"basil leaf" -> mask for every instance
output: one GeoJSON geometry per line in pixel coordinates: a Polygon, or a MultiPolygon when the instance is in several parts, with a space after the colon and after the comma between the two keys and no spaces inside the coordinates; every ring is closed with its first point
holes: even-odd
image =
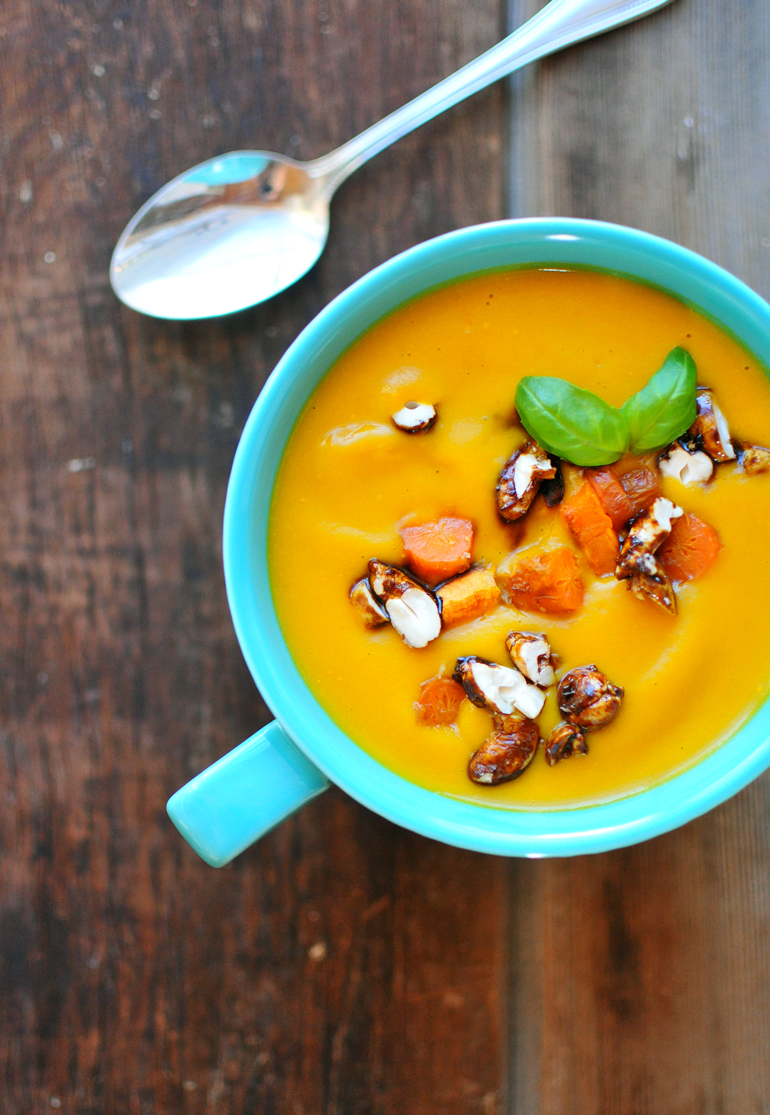
{"type": "Polygon", "coordinates": [[[515,404],[525,429],[544,449],[577,465],[592,466],[608,464],[620,458],[628,448],[628,433],[625,421],[619,410],[611,406],[592,392],[579,388],[561,378],[526,376],[520,382],[516,391],[515,404]]]}
{"type": "Polygon", "coordinates": [[[631,452],[642,453],[666,446],[687,430],[696,419],[696,366],[691,356],[683,348],[675,348],[668,355],[663,365],[650,379],[646,386],[626,401],[621,410],[629,428],[631,452]]]}

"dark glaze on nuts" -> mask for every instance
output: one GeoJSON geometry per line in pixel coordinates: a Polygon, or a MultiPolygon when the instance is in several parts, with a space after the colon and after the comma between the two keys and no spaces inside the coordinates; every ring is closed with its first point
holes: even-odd
{"type": "Polygon", "coordinates": [[[744,473],[750,476],[756,475],[770,470],[770,450],[757,446],[745,446],[740,453],[739,457],[744,473]]]}
{"type": "Polygon", "coordinates": [[[349,597],[367,628],[375,628],[390,622],[388,614],[372,592],[368,578],[363,578],[354,584],[349,593],[349,597]]]}
{"type": "Polygon", "coordinates": [[[595,731],[609,724],[618,713],[624,693],[624,689],[611,683],[594,663],[568,671],[559,683],[557,694],[559,709],[567,721],[577,725],[585,731],[595,731]]]}
{"type": "Polygon", "coordinates": [[[497,504],[500,516],[507,522],[515,522],[527,512],[539,490],[542,481],[555,479],[557,470],[544,450],[535,442],[530,440],[512,454],[502,471],[496,487],[497,504]],[[520,497],[516,493],[514,476],[516,463],[519,457],[530,453],[536,458],[537,466],[527,487],[520,497]]]}
{"type": "Polygon", "coordinates": [[[581,728],[577,725],[562,721],[553,728],[546,742],[545,749],[545,757],[549,765],[553,766],[563,758],[567,758],[575,754],[588,754],[588,744],[581,728]]]}
{"type": "Polygon", "coordinates": [[[529,764],[534,756],[540,740],[537,724],[532,720],[524,717],[494,715],[494,731],[476,752],[471,757],[468,767],[468,777],[475,783],[492,785],[511,780],[519,776],[529,764]]]}
{"type": "Polygon", "coordinates": [[[489,709],[489,705],[486,697],[478,687],[473,677],[472,668],[474,663],[482,663],[489,666],[498,665],[480,656],[471,655],[458,658],[452,676],[453,680],[462,685],[470,701],[479,708],[489,709]]]}
{"type": "Polygon", "coordinates": [[[655,552],[671,531],[657,515],[665,513],[663,507],[666,503],[679,513],[676,517],[671,510],[671,522],[681,514],[681,510],[663,498],[657,498],[651,507],[644,511],[632,521],[621,547],[615,574],[618,579],[627,581],[627,586],[639,599],[651,601],[672,615],[677,613],[677,600],[670,580],[656,557],[655,552]]]}
{"type": "Polygon", "coordinates": [[[441,630],[440,605],[435,596],[402,570],[372,558],[369,562],[369,584],[374,594],[383,605],[395,630],[409,647],[421,648],[437,637],[441,630]]]}
{"type": "Polygon", "coordinates": [[[673,615],[677,615],[677,599],[670,580],[654,556],[649,555],[654,566],[652,571],[638,572],[627,581],[627,585],[638,599],[651,601],[673,615]]]}
{"type": "Polygon", "coordinates": [[[553,673],[556,667],[557,659],[551,651],[546,633],[540,633],[523,631],[510,631],[506,638],[506,648],[515,667],[530,681],[544,688],[548,687],[553,684],[553,673]],[[537,656],[536,663],[535,676],[532,676],[532,671],[525,660],[523,652],[525,645],[534,643],[544,644],[546,649],[537,656]],[[550,674],[551,680],[541,681],[541,675],[546,671],[550,666],[550,674]]]}
{"type": "Polygon", "coordinates": [[[657,561],[653,555],[670,533],[670,529],[664,526],[656,516],[656,509],[663,501],[655,500],[651,507],[644,510],[632,520],[628,527],[628,532],[620,548],[615,574],[618,579],[622,580],[638,574],[656,575],[659,569],[657,561]]]}
{"type": "Polygon", "coordinates": [[[423,585],[397,566],[392,566],[375,559],[370,559],[368,564],[369,574],[369,584],[375,596],[384,602],[394,597],[400,597],[409,589],[418,589],[435,599],[434,594],[423,585]]]}
{"type": "MultiPolygon", "coordinates": [[[[657,464],[660,469],[661,463],[669,460],[672,454],[677,450],[682,450],[690,456],[695,456],[699,454],[703,454],[708,457],[703,446],[703,439],[699,436],[695,438],[690,431],[672,443],[663,451],[657,456],[657,464]]],[[[713,462],[711,462],[712,476],[713,474],[713,462]]]]}
{"type": "Polygon", "coordinates": [[[698,452],[703,452],[701,439],[692,437],[689,432],[680,438],[674,441],[658,454],[657,461],[659,467],[661,461],[667,460],[675,450],[682,449],[690,455],[693,455],[698,452]]]}
{"type": "Polygon", "coordinates": [[[540,491],[547,506],[552,507],[557,505],[562,501],[564,493],[564,483],[559,461],[555,458],[551,456],[551,461],[555,468],[555,476],[551,478],[547,478],[542,481],[540,487],[540,491]]]}
{"type": "Polygon", "coordinates": [[[696,394],[697,417],[689,432],[689,437],[701,443],[706,453],[716,462],[722,462],[733,459],[735,455],[729,440],[726,447],[723,443],[720,434],[714,409],[713,391],[706,387],[698,387],[696,394]]]}
{"type": "Polygon", "coordinates": [[[694,426],[680,437],[674,445],[678,444],[691,455],[697,452],[706,452],[702,436],[694,431],[694,426]]]}

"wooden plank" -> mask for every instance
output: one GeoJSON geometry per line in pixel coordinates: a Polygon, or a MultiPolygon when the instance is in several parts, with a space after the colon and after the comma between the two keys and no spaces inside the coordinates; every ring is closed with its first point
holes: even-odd
{"type": "MultiPolygon", "coordinates": [[[[767,1058],[770,998],[766,951],[770,926],[770,780],[766,775],[722,808],[680,830],[639,847],[602,856],[512,865],[511,1111],[518,1115],[679,1115],[770,1111],[770,1069],[767,1058]]],[[[568,51],[517,80],[512,101],[512,208],[516,215],[563,214],[617,221],[670,237],[721,263],[766,296],[770,295],[770,230],[767,212],[770,170],[767,154],[770,23],[767,6],[754,0],[726,7],[717,0],[677,0],[671,8],[636,25],[568,51]]],[[[530,4],[514,5],[515,21],[529,14],[530,4]]]]}
{"type": "Polygon", "coordinates": [[[225,485],[238,434],[264,379],[291,340],[325,302],[373,265],[427,236],[502,215],[502,90],[487,91],[384,154],[347,183],[335,204],[332,236],[320,266],[275,301],[227,321],[178,325],[141,318],[116,303],[106,282],[110,250],[127,219],[150,193],[187,166],[225,150],[256,145],[310,157],[334,146],[492,44],[502,31],[498,0],[325,0],[151,1],[134,4],[8,0],[0,20],[3,46],[2,306],[0,585],[2,676],[0,923],[0,1010],[3,1113],[18,1115],[55,1108],[81,1115],[414,1112],[494,1112],[500,1103],[504,1053],[505,873],[501,861],[458,852],[401,832],[332,791],[221,873],[203,866],[170,826],[163,807],[172,790],[268,719],[239,654],[224,598],[219,545],[225,485]]]}

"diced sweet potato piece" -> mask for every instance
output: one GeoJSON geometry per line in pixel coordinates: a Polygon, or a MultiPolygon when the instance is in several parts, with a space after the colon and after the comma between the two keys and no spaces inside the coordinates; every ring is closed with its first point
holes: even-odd
{"type": "Polygon", "coordinates": [[[438,588],[435,593],[441,602],[443,626],[450,627],[477,618],[494,608],[498,603],[500,592],[491,569],[473,569],[438,588]]]}
{"type": "Polygon", "coordinates": [[[619,549],[619,540],[609,515],[605,512],[591,483],[585,483],[575,495],[561,504],[561,513],[582,550],[591,569],[598,575],[603,575],[614,571],[619,549]]]}
{"type": "Polygon", "coordinates": [[[632,517],[648,507],[662,494],[658,476],[650,468],[640,468],[628,472],[620,477],[620,482],[632,505],[632,517]]]}
{"type": "Polygon", "coordinates": [[[466,695],[462,686],[451,678],[438,676],[422,683],[420,687],[420,695],[415,707],[418,720],[429,726],[449,726],[455,722],[461,705],[466,695]]]}
{"type": "Polygon", "coordinates": [[[415,573],[426,582],[435,584],[464,571],[470,566],[472,558],[473,526],[470,520],[454,517],[444,517],[437,520],[419,525],[402,527],[400,532],[404,545],[406,562],[415,573]]]}
{"type": "Polygon", "coordinates": [[[633,505],[614,470],[608,467],[586,470],[585,475],[595,492],[601,504],[603,509],[610,518],[614,529],[619,530],[633,515],[633,505]]]}
{"type": "Polygon", "coordinates": [[[565,545],[516,560],[515,554],[502,562],[497,571],[497,578],[510,602],[522,610],[558,615],[576,610],[583,604],[584,588],[579,571],[577,555],[565,545]]]}
{"type": "Polygon", "coordinates": [[[668,577],[677,581],[690,581],[706,572],[714,562],[722,547],[720,537],[715,529],[695,516],[687,513],[673,522],[670,533],[658,551],[656,556],[668,577]]]}

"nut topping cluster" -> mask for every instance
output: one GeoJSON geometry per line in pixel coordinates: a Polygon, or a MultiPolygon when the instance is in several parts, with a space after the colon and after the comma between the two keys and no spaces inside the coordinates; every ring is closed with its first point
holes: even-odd
{"type": "Polygon", "coordinates": [[[392,625],[407,645],[416,648],[424,647],[441,633],[441,622],[439,610],[435,596],[400,569],[373,559],[369,563],[369,585],[373,594],[382,604],[392,625]]]}
{"type": "Polygon", "coordinates": [[[555,682],[554,659],[545,634],[513,631],[508,634],[506,641],[506,647],[514,664],[523,675],[538,686],[549,687],[555,682]]]}
{"type": "MultiPolygon", "coordinates": [[[[591,569],[599,578],[613,574],[638,596],[675,615],[678,606],[673,586],[706,570],[722,546],[716,531],[661,494],[660,476],[688,485],[710,483],[719,465],[733,460],[747,477],[770,471],[770,449],[735,441],[710,388],[696,389],[696,419],[690,429],[657,455],[657,467],[644,463],[622,474],[602,465],[583,472],[583,487],[563,502],[560,514],[591,569]],[[698,566],[681,558],[695,539],[704,539],[698,566]]],[[[502,588],[505,606],[557,615],[573,612],[583,604],[583,585],[574,548],[551,545],[511,567],[515,551],[495,571],[472,558],[474,524],[452,512],[428,524],[406,519],[400,528],[406,568],[371,558],[367,574],[352,586],[349,597],[365,628],[373,630],[390,624],[409,648],[422,649],[447,629],[478,620],[500,606],[502,588]]],[[[439,675],[423,683],[416,708],[420,722],[429,727],[453,727],[465,698],[491,715],[492,733],[470,757],[467,776],[475,783],[492,786],[519,777],[532,761],[542,738],[536,720],[545,706],[547,690],[557,684],[558,661],[544,632],[512,630],[504,642],[512,665],[504,665],[474,654],[458,656],[451,677],[441,668],[439,675]]],[[[588,755],[588,736],[614,721],[625,693],[592,663],[570,669],[559,679],[556,697],[562,720],[552,729],[543,748],[549,767],[572,755],[588,755]]],[[[500,473],[495,492],[498,514],[505,524],[517,523],[529,512],[539,494],[548,508],[561,504],[565,488],[560,461],[531,438],[513,452],[500,473]]],[[[434,404],[410,401],[390,417],[397,428],[408,434],[430,431],[438,417],[434,404]]]]}
{"type": "MultiPolygon", "coordinates": [[[[546,701],[545,689],[555,683],[554,658],[546,635],[512,630],[507,637],[506,644],[514,664],[512,669],[473,655],[457,659],[453,680],[460,683],[472,704],[491,712],[493,721],[493,732],[469,760],[468,775],[473,782],[495,784],[518,777],[532,760],[540,738],[536,720],[546,701]]],[[[569,670],[560,681],[557,692],[558,705],[564,720],[552,730],[545,745],[545,758],[550,766],[574,754],[588,754],[586,733],[596,731],[610,723],[619,711],[624,690],[611,682],[594,664],[569,670]]]]}
{"type": "Polygon", "coordinates": [[[580,727],[569,722],[563,721],[556,725],[549,735],[545,747],[545,755],[547,763],[552,767],[562,759],[575,754],[587,755],[588,751],[588,745],[583,732],[580,727]]]}
{"type": "Polygon", "coordinates": [[[614,684],[593,664],[569,670],[562,678],[557,689],[557,698],[560,712],[565,719],[553,729],[546,742],[545,753],[548,764],[552,766],[561,760],[575,754],[588,754],[588,744],[584,734],[602,729],[615,718],[619,710],[625,689],[614,684]]]}
{"type": "Polygon", "coordinates": [[[504,716],[516,712],[533,719],[541,712],[545,701],[545,693],[536,685],[530,683],[518,669],[503,666],[476,656],[466,656],[458,659],[453,678],[463,686],[469,699],[476,706],[504,716]]]}
{"type": "Polygon", "coordinates": [[[497,484],[497,502],[500,515],[506,522],[514,522],[526,514],[538,493],[542,482],[555,479],[558,471],[548,455],[536,442],[531,440],[514,452],[504,467],[497,484]]]}
{"type": "Polygon", "coordinates": [[[398,429],[411,434],[425,432],[431,429],[437,421],[437,411],[435,405],[413,401],[409,401],[398,411],[391,416],[393,422],[398,429]]]}
{"type": "Polygon", "coordinates": [[[540,741],[539,731],[536,723],[529,718],[494,714],[493,719],[493,732],[469,760],[468,774],[471,781],[483,785],[493,785],[519,777],[533,759],[540,741]]]}
{"type": "Polygon", "coordinates": [[[479,784],[497,784],[518,777],[532,760],[540,740],[540,733],[534,718],[541,713],[546,697],[544,689],[533,680],[532,674],[546,676],[549,686],[555,679],[552,665],[553,657],[545,635],[511,631],[505,641],[514,664],[512,669],[473,655],[458,658],[453,675],[454,680],[460,683],[472,704],[491,712],[493,720],[493,732],[469,760],[468,777],[479,784]],[[518,652],[525,646],[533,648],[526,660],[528,673],[522,670],[514,658],[511,648],[518,652]]]}
{"type": "Polygon", "coordinates": [[[703,483],[711,479],[714,472],[714,463],[708,454],[697,448],[695,441],[687,441],[680,439],[666,450],[658,460],[658,467],[663,475],[679,480],[684,485],[703,483]]]}
{"type": "Polygon", "coordinates": [[[363,621],[365,627],[372,629],[381,626],[390,622],[390,618],[384,606],[373,593],[369,580],[366,576],[354,584],[350,591],[350,599],[363,621]]]}
{"type": "Polygon", "coordinates": [[[631,590],[641,598],[648,598],[672,614],[676,614],[676,597],[668,577],[654,554],[671,532],[672,523],[684,514],[682,509],[667,499],[659,496],[650,508],[643,512],[632,522],[621,546],[615,573],[618,580],[629,580],[631,590]]]}
{"type": "Polygon", "coordinates": [[[598,668],[595,663],[570,670],[563,677],[558,685],[557,696],[560,711],[567,721],[586,732],[596,731],[610,723],[618,713],[624,693],[624,688],[613,684],[598,668]]]}
{"type": "Polygon", "coordinates": [[[770,468],[770,450],[757,446],[746,446],[741,450],[740,457],[740,461],[742,468],[746,475],[752,476],[767,472],[770,468]]]}
{"type": "Polygon", "coordinates": [[[439,636],[442,629],[469,622],[493,610],[498,604],[500,592],[491,569],[472,564],[473,527],[471,521],[450,517],[445,517],[432,523],[401,527],[406,562],[414,572],[373,558],[368,562],[368,575],[355,582],[348,595],[365,628],[372,629],[390,623],[408,646],[420,649],[439,636]]]}
{"type": "Polygon", "coordinates": [[[713,391],[706,387],[699,387],[696,394],[697,417],[690,431],[691,436],[702,444],[704,450],[714,462],[724,462],[736,458],[736,453],[731,441],[728,424],[723,413],[715,401],[713,391]]]}

